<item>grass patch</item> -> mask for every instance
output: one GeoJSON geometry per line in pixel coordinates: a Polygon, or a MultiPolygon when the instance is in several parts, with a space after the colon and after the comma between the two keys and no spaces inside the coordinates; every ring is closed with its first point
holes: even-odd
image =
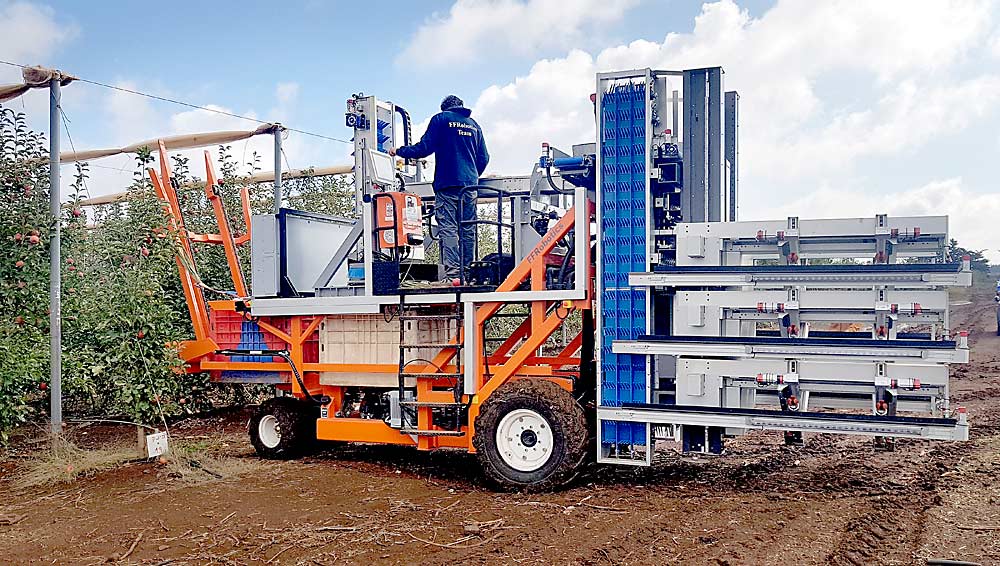
{"type": "Polygon", "coordinates": [[[166,472],[169,479],[190,483],[202,483],[229,479],[260,470],[262,465],[258,458],[237,453],[230,445],[230,439],[221,437],[217,438],[191,438],[171,439],[171,451],[164,456],[166,472]]]}
{"type": "Polygon", "coordinates": [[[47,447],[41,448],[16,467],[12,479],[12,486],[19,488],[28,488],[44,486],[73,481],[82,477],[88,477],[100,472],[115,468],[138,458],[139,454],[134,445],[118,444],[100,448],[82,449],[66,438],[61,437],[50,441],[47,447]]]}
{"type": "MultiPolygon", "coordinates": [[[[9,486],[19,489],[36,488],[80,480],[121,466],[131,462],[148,462],[144,455],[140,454],[135,444],[122,439],[105,442],[98,446],[81,447],[65,435],[54,440],[35,441],[36,446],[22,458],[8,458],[5,463],[0,455],[0,471],[10,468],[9,486]]],[[[170,452],[154,460],[156,476],[167,481],[194,484],[226,480],[262,469],[260,460],[246,451],[244,445],[227,436],[202,436],[191,437],[170,437],[170,452]]]]}

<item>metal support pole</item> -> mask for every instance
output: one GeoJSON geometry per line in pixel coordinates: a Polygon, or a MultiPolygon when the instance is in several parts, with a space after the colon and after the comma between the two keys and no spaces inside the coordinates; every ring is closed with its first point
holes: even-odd
{"type": "Polygon", "coordinates": [[[283,129],[279,123],[276,123],[274,133],[274,185],[273,189],[274,195],[274,211],[276,215],[281,208],[282,196],[282,172],[281,168],[282,158],[282,141],[281,137],[283,129]]]}
{"type": "Polygon", "coordinates": [[[54,226],[50,242],[50,404],[51,430],[54,435],[60,434],[62,426],[61,373],[61,258],[60,163],[59,159],[60,147],[60,77],[50,79],[50,156],[49,160],[50,174],[50,212],[54,226]]]}

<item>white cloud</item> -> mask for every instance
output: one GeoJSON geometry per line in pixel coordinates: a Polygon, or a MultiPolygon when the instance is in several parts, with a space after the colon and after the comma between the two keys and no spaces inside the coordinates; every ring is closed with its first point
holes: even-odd
{"type": "Polygon", "coordinates": [[[994,243],[989,228],[1000,211],[1000,198],[982,194],[958,179],[930,182],[956,173],[928,170],[927,185],[910,191],[891,177],[868,183],[849,183],[844,179],[867,178],[856,171],[867,158],[873,168],[877,158],[904,159],[947,135],[955,136],[982,120],[995,120],[1000,112],[1000,72],[994,67],[962,64],[1000,49],[1000,32],[996,31],[997,3],[979,0],[914,3],[902,0],[874,2],[782,0],[755,19],[730,0],[704,4],[691,33],[670,33],[661,41],[638,40],[592,53],[572,49],[563,57],[539,61],[523,76],[485,88],[473,106],[474,116],[482,124],[493,158],[489,173],[526,174],[538,155],[541,140],[567,150],[572,143],[594,141],[594,121],[588,95],[594,91],[596,72],[637,68],[680,69],[722,65],[726,71],[726,88],[741,93],[741,217],[822,216],[863,216],[876,213],[951,214],[954,234],[968,246],[986,249],[994,243]]]}
{"type": "Polygon", "coordinates": [[[397,62],[433,66],[477,61],[492,51],[528,56],[546,48],[565,48],[580,40],[588,31],[621,19],[625,11],[634,6],[638,0],[576,0],[569,4],[561,0],[456,0],[446,15],[437,14],[428,19],[417,31],[397,62]]]}
{"type": "MultiPolygon", "coordinates": [[[[899,149],[911,148],[928,136],[912,138],[907,126],[909,111],[959,127],[988,111],[997,85],[992,77],[951,86],[937,85],[930,78],[981,44],[989,29],[991,4],[983,1],[925,3],[916,10],[911,2],[809,2],[783,0],[756,20],[730,0],[705,4],[691,33],[671,33],[660,43],[642,40],[602,50],[595,56],[572,50],[566,57],[538,62],[526,76],[484,90],[474,108],[497,151],[497,164],[503,172],[514,172],[517,161],[523,170],[525,152],[510,141],[511,158],[504,154],[510,132],[545,130],[553,142],[570,143],[569,134],[594,131],[591,123],[572,127],[573,116],[587,116],[594,72],[644,67],[681,69],[720,65],[726,69],[726,87],[741,92],[741,120],[745,175],[758,166],[772,174],[800,175],[801,169],[771,166],[778,149],[805,142],[819,148],[839,147],[859,140],[858,130],[879,130],[882,140],[907,140],[899,149]],[[820,78],[836,83],[838,75],[856,79],[856,74],[872,77],[875,89],[889,89],[876,107],[859,111],[839,110],[825,105],[815,84],[820,78]],[[964,95],[984,94],[985,99],[961,102],[964,95]],[[827,128],[806,128],[811,122],[827,122],[827,128]]],[[[816,154],[820,149],[801,149],[803,153],[816,154]]],[[[536,141],[531,135],[526,144],[536,141]]]]}
{"type": "Polygon", "coordinates": [[[575,49],[566,58],[540,61],[533,66],[529,74],[503,86],[492,86],[483,91],[475,103],[473,116],[484,128],[488,148],[491,154],[490,172],[513,173],[527,173],[540,154],[542,141],[568,151],[569,145],[593,140],[595,130],[592,105],[588,95],[595,90],[594,62],[591,56],[575,49]]]}
{"type": "Polygon", "coordinates": [[[946,133],[961,132],[975,120],[996,113],[1000,102],[1000,75],[986,75],[944,86],[920,86],[916,81],[903,81],[869,109],[832,115],[828,124],[816,129],[807,128],[781,137],[771,137],[766,145],[759,145],[749,150],[747,161],[751,159],[763,176],[779,180],[807,178],[812,175],[834,172],[857,158],[900,154],[922,146],[946,133]]]}
{"type": "MultiPolygon", "coordinates": [[[[103,132],[99,142],[81,149],[122,146],[157,137],[204,132],[255,129],[258,123],[220,113],[236,114],[255,119],[266,119],[252,109],[235,109],[213,104],[203,104],[207,110],[193,109],[177,110],[178,107],[121,91],[99,89],[100,103],[108,128],[103,132]]],[[[282,169],[346,164],[350,151],[350,145],[311,137],[288,131],[283,138],[284,155],[282,169]]],[[[125,189],[131,181],[134,168],[134,156],[117,156],[95,161],[91,162],[89,186],[92,196],[117,192],[125,189]]],[[[232,143],[230,152],[242,172],[248,172],[256,152],[258,168],[272,171],[274,163],[274,142],[271,136],[263,135],[232,143]]],[[[299,88],[298,83],[278,83],[274,92],[275,105],[267,112],[266,118],[286,122],[295,120],[294,110],[299,88]]],[[[217,173],[219,168],[217,147],[211,147],[171,152],[188,158],[191,175],[205,177],[204,150],[210,151],[217,173]]],[[[165,91],[161,85],[137,85],[134,81],[120,80],[114,83],[118,87],[155,93],[183,100],[192,99],[184,94],[165,91]]],[[[64,187],[71,181],[72,167],[63,165],[64,187]]]]}
{"type": "Polygon", "coordinates": [[[993,57],[1000,59],[1000,28],[996,28],[988,40],[988,48],[993,57]]]}
{"type": "MultiPolygon", "coordinates": [[[[52,55],[79,34],[79,28],[74,24],[57,21],[53,9],[22,2],[0,3],[0,58],[17,64],[50,66],[52,55]]],[[[41,90],[32,90],[16,100],[6,102],[7,106],[26,113],[31,127],[39,131],[48,131],[48,94],[41,90]]],[[[22,83],[21,68],[0,64],[0,83],[22,83]]]]}
{"type": "MultiPolygon", "coordinates": [[[[44,64],[44,60],[65,43],[78,35],[79,31],[76,25],[57,22],[52,9],[23,2],[12,2],[0,5],[0,52],[5,60],[27,65],[44,64]]],[[[2,75],[20,77],[20,71],[6,66],[2,75]]]]}

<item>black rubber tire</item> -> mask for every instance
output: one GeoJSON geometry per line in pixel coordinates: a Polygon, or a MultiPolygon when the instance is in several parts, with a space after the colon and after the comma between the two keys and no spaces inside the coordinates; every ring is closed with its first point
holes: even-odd
{"type": "Polygon", "coordinates": [[[292,397],[276,397],[266,401],[257,408],[250,420],[248,428],[251,443],[259,456],[269,459],[291,459],[303,455],[316,441],[316,419],[318,412],[308,403],[292,397]],[[259,433],[260,422],[267,415],[274,415],[280,428],[280,438],[276,447],[268,447],[262,442],[259,433]]]}
{"type": "Polygon", "coordinates": [[[534,492],[549,490],[563,486],[574,478],[587,457],[588,437],[588,423],[583,409],[571,394],[553,382],[541,379],[519,379],[503,385],[484,402],[475,421],[475,432],[473,443],[485,476],[500,489],[534,492]],[[519,471],[505,463],[497,447],[496,434],[501,421],[506,414],[518,409],[529,409],[541,415],[548,423],[553,435],[553,447],[552,456],[541,468],[529,472],[519,471]]]}

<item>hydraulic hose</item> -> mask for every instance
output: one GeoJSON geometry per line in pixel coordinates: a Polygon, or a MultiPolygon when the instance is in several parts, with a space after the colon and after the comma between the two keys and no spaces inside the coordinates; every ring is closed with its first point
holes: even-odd
{"type": "Polygon", "coordinates": [[[546,178],[551,188],[556,191],[562,194],[569,195],[575,194],[572,189],[566,189],[558,187],[554,182],[551,173],[551,166],[546,166],[546,178]]]}
{"type": "Polygon", "coordinates": [[[411,121],[409,113],[399,105],[394,106],[396,112],[399,113],[402,119],[403,131],[403,137],[404,145],[411,145],[411,121]]]}
{"type": "Polygon", "coordinates": [[[567,251],[561,263],[557,279],[562,284],[564,284],[564,279],[569,263],[573,256],[575,251],[575,236],[571,233],[566,236],[567,247],[567,251]]]}
{"type": "Polygon", "coordinates": [[[316,397],[311,394],[306,387],[302,378],[296,366],[292,360],[287,350],[246,350],[224,349],[215,351],[216,354],[228,356],[241,355],[274,356],[282,358],[290,367],[293,375],[308,401],[318,405],[322,405],[327,403],[331,400],[326,396],[316,397]]]}

